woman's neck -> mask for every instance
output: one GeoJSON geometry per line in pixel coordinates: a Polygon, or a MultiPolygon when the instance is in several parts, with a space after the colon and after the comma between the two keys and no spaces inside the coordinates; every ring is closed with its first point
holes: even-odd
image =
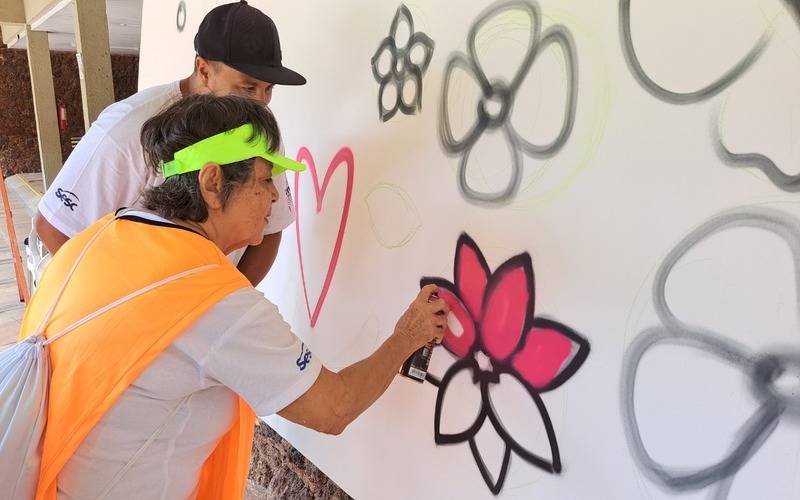
{"type": "Polygon", "coordinates": [[[213,243],[226,255],[241,247],[242,246],[233,244],[224,237],[225,232],[218,230],[219,225],[211,215],[203,222],[199,222],[177,219],[173,219],[172,222],[190,229],[203,236],[213,243]]]}
{"type": "Polygon", "coordinates": [[[213,229],[213,224],[210,224],[208,219],[203,223],[176,218],[167,217],[154,211],[142,208],[134,210],[135,211],[153,215],[161,218],[171,223],[188,229],[204,237],[219,247],[223,252],[228,253],[224,247],[220,243],[217,238],[214,237],[216,233],[213,229]]]}

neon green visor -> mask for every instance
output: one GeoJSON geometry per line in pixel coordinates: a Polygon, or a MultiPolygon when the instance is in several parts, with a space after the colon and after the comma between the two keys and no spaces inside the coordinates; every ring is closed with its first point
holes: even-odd
{"type": "Polygon", "coordinates": [[[273,177],[288,170],[302,173],[307,168],[304,164],[269,151],[269,144],[265,136],[259,135],[251,142],[254,132],[252,124],[247,123],[234,129],[214,135],[182,149],[174,153],[174,159],[168,162],[161,162],[162,173],[165,178],[189,172],[198,171],[206,164],[212,162],[221,165],[225,165],[253,158],[260,157],[272,163],[272,173],[273,177]]]}

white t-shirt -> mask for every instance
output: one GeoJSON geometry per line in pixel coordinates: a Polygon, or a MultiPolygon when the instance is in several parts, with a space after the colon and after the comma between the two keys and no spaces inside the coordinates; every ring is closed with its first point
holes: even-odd
{"type": "MultiPolygon", "coordinates": [[[[146,89],[111,105],[102,112],[75,148],[39,203],[38,209],[47,221],[66,236],[71,238],[104,216],[121,208],[137,206],[144,188],[162,183],[164,177],[152,175],[146,165],[140,140],[141,127],[147,120],[181,98],[179,81],[146,89]]],[[[292,203],[286,175],[276,176],[274,183],[281,198],[274,204],[264,235],[280,232],[294,221],[292,203]]],[[[236,264],[243,251],[229,257],[236,264]]]]}
{"type": "Polygon", "coordinates": [[[308,349],[291,331],[276,307],[254,288],[248,287],[232,293],[215,305],[180,336],[136,379],[92,430],[59,474],[57,481],[58,500],[96,498],[146,441],[166,422],[161,434],[145,450],[106,498],[169,499],[193,498],[203,463],[221,437],[233,423],[237,394],[244,398],[258,415],[264,416],[276,413],[297,399],[311,387],[320,373],[321,366],[308,349]]]}

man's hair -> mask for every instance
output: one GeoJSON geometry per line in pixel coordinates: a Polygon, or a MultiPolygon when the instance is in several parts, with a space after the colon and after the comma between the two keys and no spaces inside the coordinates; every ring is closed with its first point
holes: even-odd
{"type": "MultiPolygon", "coordinates": [[[[177,151],[212,136],[238,127],[247,123],[252,124],[254,131],[253,141],[259,136],[265,137],[272,153],[280,148],[280,133],[273,115],[264,105],[246,97],[232,96],[219,97],[208,94],[184,97],[147,121],[142,127],[141,138],[145,159],[151,174],[158,176],[161,172],[161,162],[171,161],[177,151]]],[[[158,186],[147,188],[143,194],[145,207],[166,218],[202,222],[208,219],[208,211],[199,189],[199,170],[172,176],[158,186]]],[[[223,165],[222,203],[224,207],[233,192],[249,180],[253,171],[254,159],[223,165]]]]}

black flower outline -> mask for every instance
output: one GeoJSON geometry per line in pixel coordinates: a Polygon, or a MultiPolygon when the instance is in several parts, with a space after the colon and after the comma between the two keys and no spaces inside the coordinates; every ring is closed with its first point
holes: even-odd
{"type": "Polygon", "coordinates": [[[371,60],[373,76],[379,84],[378,103],[379,115],[381,122],[386,122],[394,116],[398,110],[407,115],[412,115],[422,109],[422,78],[431,61],[435,44],[429,36],[421,32],[415,32],[413,19],[410,10],[402,3],[398,8],[394,18],[391,24],[389,36],[383,39],[371,60]],[[409,28],[410,37],[406,46],[398,48],[396,40],[397,29],[401,20],[405,21],[409,28]],[[397,97],[394,106],[390,109],[384,108],[383,97],[386,87],[390,83],[395,85],[397,97]],[[412,103],[407,103],[403,97],[403,89],[407,80],[413,81],[415,86],[415,95],[412,103]],[[390,67],[386,74],[381,74],[378,61],[386,50],[390,55],[390,67]],[[411,60],[411,53],[417,46],[421,46],[424,54],[422,62],[418,65],[411,60]]]}
{"type": "Polygon", "coordinates": [[[563,147],[570,135],[575,121],[578,85],[577,55],[573,38],[568,29],[561,25],[554,25],[541,34],[541,14],[538,4],[522,0],[507,0],[496,3],[485,10],[470,28],[467,38],[467,54],[459,52],[452,54],[446,65],[441,97],[438,135],[444,151],[451,156],[461,155],[458,172],[458,183],[460,191],[467,200],[479,203],[501,203],[510,200],[518,191],[522,176],[522,151],[532,157],[547,158],[554,156],[563,147]],[[567,79],[569,90],[566,103],[565,118],[558,135],[551,143],[542,145],[529,141],[516,130],[510,120],[517,92],[528,74],[537,57],[551,44],[556,44],[560,47],[566,63],[567,79]],[[510,84],[501,79],[488,79],[477,55],[476,44],[477,33],[487,21],[505,11],[520,11],[530,18],[531,35],[527,53],[510,84]],[[478,191],[469,186],[466,177],[467,164],[472,149],[485,131],[493,128],[502,128],[512,156],[512,174],[506,187],[498,191],[486,193],[478,191]],[[448,88],[455,68],[460,68],[475,79],[482,91],[482,97],[477,106],[477,121],[461,140],[456,139],[453,135],[448,112],[448,88]],[[500,110],[494,117],[487,111],[487,102],[495,99],[501,101],[500,110]]]}

